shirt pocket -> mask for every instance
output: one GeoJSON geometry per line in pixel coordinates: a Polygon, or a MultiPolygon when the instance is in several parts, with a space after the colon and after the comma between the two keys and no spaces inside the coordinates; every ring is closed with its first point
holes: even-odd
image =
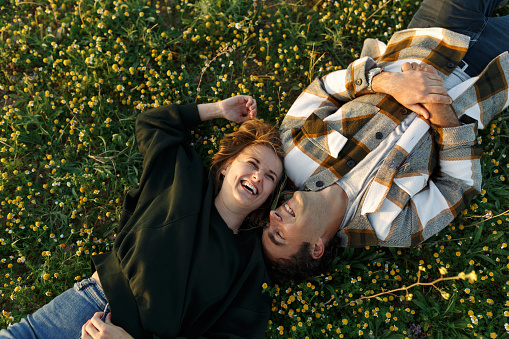
{"type": "Polygon", "coordinates": [[[315,148],[334,158],[338,157],[339,153],[347,142],[349,140],[335,129],[315,115],[313,114],[305,122],[301,129],[302,135],[307,144],[305,148],[312,152],[312,154],[316,155],[312,149],[315,148]]]}

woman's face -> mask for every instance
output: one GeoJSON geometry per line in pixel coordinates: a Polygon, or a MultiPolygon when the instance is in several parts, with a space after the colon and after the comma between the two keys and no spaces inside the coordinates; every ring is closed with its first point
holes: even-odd
{"type": "Polygon", "coordinates": [[[236,213],[249,213],[259,208],[267,199],[274,190],[282,175],[283,166],[281,161],[273,150],[267,146],[257,145],[253,145],[246,148],[225,168],[221,172],[224,176],[223,183],[219,192],[218,196],[228,208],[236,213]]]}

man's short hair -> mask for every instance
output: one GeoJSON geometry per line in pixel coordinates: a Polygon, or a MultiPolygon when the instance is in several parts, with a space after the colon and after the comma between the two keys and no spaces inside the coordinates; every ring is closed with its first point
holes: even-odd
{"type": "Polygon", "coordinates": [[[292,256],[288,259],[279,259],[276,261],[267,262],[267,267],[270,276],[274,283],[291,280],[297,283],[299,283],[311,277],[326,273],[331,267],[334,260],[337,256],[340,246],[339,238],[335,236],[325,244],[325,250],[321,258],[315,260],[311,255],[310,243],[306,242],[302,243],[297,253],[292,256]]]}

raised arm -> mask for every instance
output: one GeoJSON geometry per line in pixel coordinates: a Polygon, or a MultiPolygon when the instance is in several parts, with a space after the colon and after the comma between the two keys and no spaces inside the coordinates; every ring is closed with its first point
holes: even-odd
{"type": "Polygon", "coordinates": [[[247,120],[255,118],[257,114],[257,108],[255,99],[250,96],[238,95],[215,103],[198,104],[198,108],[200,119],[203,121],[219,118],[223,118],[237,123],[241,123],[247,120]]]}

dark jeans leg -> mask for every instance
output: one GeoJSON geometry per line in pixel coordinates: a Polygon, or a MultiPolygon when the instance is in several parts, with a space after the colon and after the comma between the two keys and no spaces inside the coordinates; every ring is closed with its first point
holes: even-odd
{"type": "Polygon", "coordinates": [[[509,16],[499,17],[491,17],[494,10],[498,7],[502,0],[424,0],[409,25],[409,28],[443,27],[462,34],[470,36],[471,40],[469,48],[464,60],[469,65],[465,72],[471,76],[478,75],[487,65],[492,59],[505,51],[509,51],[509,16]]]}

